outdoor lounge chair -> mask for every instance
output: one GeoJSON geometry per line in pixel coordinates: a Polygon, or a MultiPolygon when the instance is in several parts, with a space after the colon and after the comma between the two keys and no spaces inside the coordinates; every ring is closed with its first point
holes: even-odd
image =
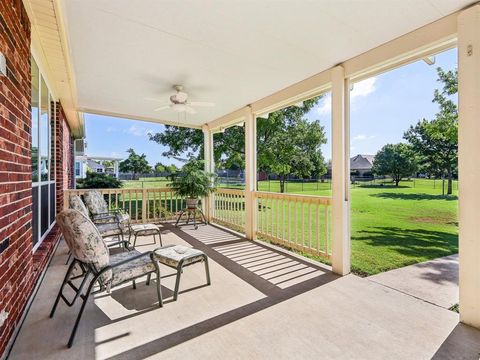
{"type": "Polygon", "coordinates": [[[109,206],[100,192],[92,189],[85,192],[84,197],[85,204],[89,211],[91,216],[92,221],[96,224],[110,223],[117,220],[123,223],[129,222],[130,218],[129,214],[124,211],[120,209],[109,209],[109,206]]]}
{"type": "Polygon", "coordinates": [[[57,296],[50,314],[51,319],[53,317],[60,298],[70,307],[74,305],[75,301],[79,298],[83,300],[68,342],[68,347],[72,346],[77,329],[86,304],[95,284],[99,285],[98,291],[106,290],[108,293],[114,287],[131,280],[135,289],[135,279],[147,275],[147,285],[149,285],[151,274],[156,273],[156,284],[159,306],[163,307],[160,279],[160,269],[151,252],[143,253],[133,250],[114,255],[110,255],[107,247],[97,228],[90,219],[78,211],[70,209],[61,212],[57,217],[57,223],[74,258],[68,269],[57,296]],[[67,284],[74,290],[75,295],[70,302],[63,293],[64,289],[67,284]],[[73,272],[78,263],[83,273],[77,276],[73,272]],[[81,279],[81,283],[78,287],[72,281],[81,279]],[[85,285],[88,289],[83,293],[85,285]]]}
{"type": "MultiPolygon", "coordinates": [[[[121,241],[124,241],[125,218],[124,216],[120,216],[120,213],[115,216],[111,217],[109,222],[101,222],[96,225],[102,237],[109,237],[116,236],[121,237],[121,241]]],[[[89,212],[87,208],[79,195],[70,195],[69,202],[70,208],[76,210],[80,212],[87,217],[89,217],[89,212]]]]}

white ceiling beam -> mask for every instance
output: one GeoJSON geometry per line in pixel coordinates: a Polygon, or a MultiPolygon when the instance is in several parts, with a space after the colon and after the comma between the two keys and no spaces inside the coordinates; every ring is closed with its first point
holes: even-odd
{"type": "Polygon", "coordinates": [[[345,70],[345,76],[352,80],[356,81],[379,74],[418,60],[452,48],[456,46],[457,28],[457,19],[458,13],[454,13],[388,42],[346,61],[342,64],[345,70]]]}
{"type": "Polygon", "coordinates": [[[79,112],[93,114],[97,115],[113,117],[134,120],[143,121],[160,124],[191,128],[197,129],[201,129],[203,127],[200,125],[193,125],[176,121],[155,118],[139,116],[130,114],[118,113],[101,110],[88,108],[77,108],[78,113],[79,112]]]}

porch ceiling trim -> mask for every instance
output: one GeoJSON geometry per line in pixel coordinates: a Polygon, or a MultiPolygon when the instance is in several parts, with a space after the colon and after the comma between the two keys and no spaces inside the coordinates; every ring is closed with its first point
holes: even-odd
{"type": "Polygon", "coordinates": [[[67,37],[64,30],[61,13],[61,9],[57,0],[23,0],[24,5],[29,17],[31,24],[31,51],[36,60],[54,99],[61,102],[61,103],[74,137],[82,137],[84,134],[84,123],[83,114],[76,111],[76,94],[75,79],[71,67],[67,37]]]}
{"type": "Polygon", "coordinates": [[[134,120],[139,120],[158,124],[169,125],[180,127],[184,127],[197,129],[201,129],[203,127],[199,125],[194,125],[182,123],[178,121],[169,120],[165,120],[134,115],[128,114],[118,113],[101,110],[86,108],[77,108],[77,112],[78,111],[85,113],[114,117],[127,119],[134,120]]]}
{"type": "MultiPolygon", "coordinates": [[[[353,58],[347,60],[341,64],[344,68],[346,77],[353,81],[358,81],[399,67],[423,58],[429,55],[433,55],[456,46],[458,11],[449,15],[381,45],[353,58]]],[[[331,74],[333,67],[279,91],[222,117],[207,123],[210,130],[215,131],[221,128],[229,127],[237,122],[242,121],[245,108],[251,105],[252,111],[256,115],[277,110],[295,103],[321,94],[331,88],[331,74]]]]}

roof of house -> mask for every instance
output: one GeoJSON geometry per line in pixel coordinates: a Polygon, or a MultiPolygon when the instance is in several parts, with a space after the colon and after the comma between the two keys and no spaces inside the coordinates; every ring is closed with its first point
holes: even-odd
{"type": "Polygon", "coordinates": [[[89,159],[87,159],[87,164],[90,168],[95,169],[100,168],[105,169],[105,166],[94,161],[89,159]]]}
{"type": "Polygon", "coordinates": [[[372,155],[358,154],[350,159],[350,166],[351,170],[367,169],[371,169],[373,165],[374,157],[376,156],[372,155]]]}

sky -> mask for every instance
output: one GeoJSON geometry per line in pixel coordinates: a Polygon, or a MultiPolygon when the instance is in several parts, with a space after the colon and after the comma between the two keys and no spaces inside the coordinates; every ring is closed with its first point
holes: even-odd
{"type": "MultiPolygon", "coordinates": [[[[404,133],[409,127],[423,118],[432,119],[438,110],[438,105],[432,102],[434,90],[442,86],[437,80],[436,68],[441,67],[445,70],[455,69],[457,65],[457,51],[453,49],[435,56],[435,65],[428,65],[422,60],[354,84],[351,94],[350,122],[351,156],[358,154],[374,154],[386,144],[401,142],[404,133]]],[[[165,148],[149,139],[148,134],[164,131],[164,126],[149,122],[129,120],[89,114],[85,114],[87,145],[87,153],[91,156],[110,156],[127,158],[126,150],[131,147],[138,153],[145,153],[149,162],[152,166],[156,163],[183,165],[173,158],[166,158],[161,155],[165,148]]],[[[328,143],[321,147],[325,160],[331,159],[331,99],[328,92],[306,116],[311,120],[319,120],[325,128],[328,143]]]]}
{"type": "MultiPolygon", "coordinates": [[[[457,66],[457,53],[456,48],[436,55],[434,65],[428,65],[422,60],[365,80],[354,84],[350,96],[351,100],[350,111],[350,153],[352,157],[358,154],[364,154],[375,155],[385,144],[403,142],[403,133],[412,125],[424,118],[433,119],[438,110],[438,105],[432,102],[434,90],[442,86],[437,80],[437,66],[447,70],[454,70],[457,66]]],[[[326,160],[331,159],[331,98],[328,92],[307,115],[310,120],[320,120],[321,124],[325,127],[328,143],[322,147],[322,152],[326,160]]]]}

